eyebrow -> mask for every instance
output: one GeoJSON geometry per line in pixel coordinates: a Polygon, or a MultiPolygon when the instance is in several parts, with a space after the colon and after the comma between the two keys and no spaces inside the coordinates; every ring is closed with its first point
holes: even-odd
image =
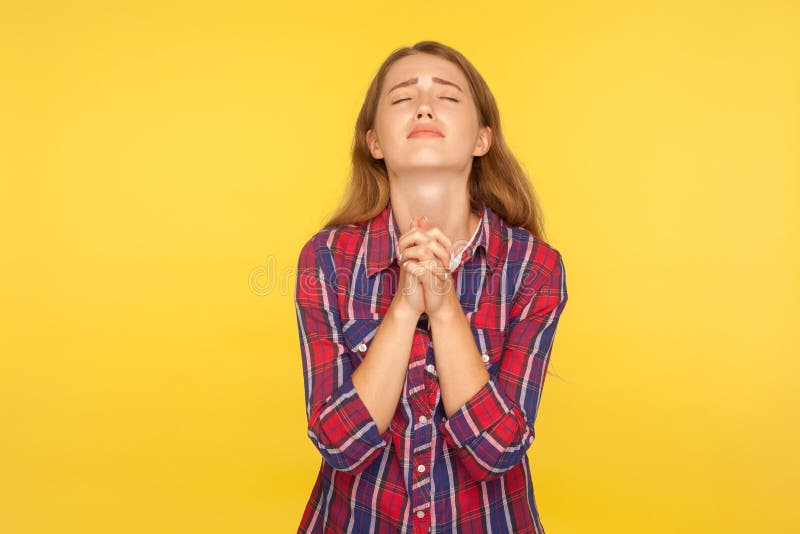
{"type": "MultiPolygon", "coordinates": [[[[390,89],[386,94],[390,93],[396,89],[407,86],[416,84],[418,82],[418,78],[414,77],[403,82],[397,84],[390,89]]],[[[454,87],[463,93],[464,92],[459,85],[453,82],[436,77],[432,77],[432,82],[444,85],[449,85],[454,87]]]]}

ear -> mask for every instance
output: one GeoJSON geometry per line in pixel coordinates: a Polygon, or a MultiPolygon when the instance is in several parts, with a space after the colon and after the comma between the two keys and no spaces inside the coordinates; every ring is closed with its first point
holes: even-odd
{"type": "Polygon", "coordinates": [[[383,155],[378,142],[376,135],[372,129],[369,129],[366,134],[366,141],[369,149],[374,159],[383,159],[383,155]]]}
{"type": "Polygon", "coordinates": [[[478,138],[476,142],[475,149],[473,152],[473,156],[481,156],[485,155],[488,151],[491,145],[492,139],[492,132],[490,126],[480,127],[478,134],[478,138]]]}

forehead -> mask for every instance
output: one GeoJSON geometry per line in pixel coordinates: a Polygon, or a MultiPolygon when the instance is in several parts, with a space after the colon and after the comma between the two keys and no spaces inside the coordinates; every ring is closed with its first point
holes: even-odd
{"type": "Polygon", "coordinates": [[[392,64],[387,72],[384,82],[384,87],[388,89],[397,83],[404,81],[410,78],[419,77],[422,84],[424,79],[436,76],[459,84],[465,91],[469,91],[467,80],[458,66],[443,58],[429,54],[419,53],[404,57],[392,64]]]}

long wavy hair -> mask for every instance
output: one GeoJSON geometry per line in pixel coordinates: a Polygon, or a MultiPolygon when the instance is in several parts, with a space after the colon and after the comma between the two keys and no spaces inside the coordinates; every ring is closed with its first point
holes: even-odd
{"type": "Polygon", "coordinates": [[[492,129],[492,142],[487,153],[482,156],[474,156],[468,183],[470,201],[480,199],[509,224],[526,228],[539,239],[545,240],[541,210],[530,180],[506,143],[501,128],[499,111],[493,95],[484,79],[472,64],[457,50],[435,41],[420,41],[412,46],[397,49],[390,54],[379,68],[368,89],[357,120],[352,145],[352,173],[343,198],[333,215],[324,223],[324,227],[358,223],[369,220],[379,214],[386,206],[390,198],[388,173],[384,160],[373,158],[366,141],[366,132],[374,126],[378,102],[387,72],[395,61],[410,55],[423,53],[438,56],[451,62],[460,68],[471,87],[481,127],[488,126],[492,129]]]}

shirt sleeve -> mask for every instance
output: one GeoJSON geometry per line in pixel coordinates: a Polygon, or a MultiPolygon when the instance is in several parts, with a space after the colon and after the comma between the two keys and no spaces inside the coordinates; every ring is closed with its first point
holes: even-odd
{"type": "Polygon", "coordinates": [[[336,286],[332,284],[334,268],[328,247],[312,238],[304,246],[299,255],[297,281],[295,291],[295,303],[302,358],[308,427],[308,436],[327,462],[335,469],[356,475],[364,470],[388,444],[391,433],[390,427],[383,434],[379,433],[377,425],[354,387],[352,380],[353,368],[349,351],[342,338],[341,320],[339,315],[336,286]]]}
{"type": "Polygon", "coordinates": [[[552,248],[544,265],[529,269],[512,306],[502,357],[497,370],[492,373],[488,382],[457,411],[438,426],[449,446],[456,450],[456,456],[474,479],[483,480],[498,478],[521,461],[534,438],[534,425],[558,321],[567,301],[564,266],[560,253],[552,248]]]}

